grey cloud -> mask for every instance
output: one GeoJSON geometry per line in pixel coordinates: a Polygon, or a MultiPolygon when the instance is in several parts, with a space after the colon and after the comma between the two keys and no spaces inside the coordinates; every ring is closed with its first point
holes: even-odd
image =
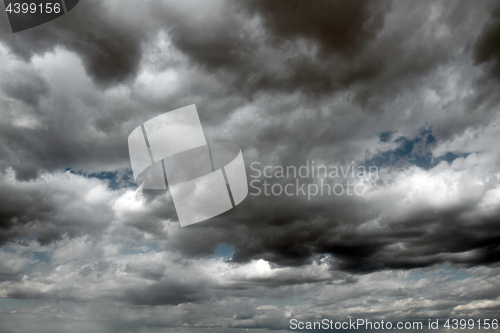
{"type": "MultiPolygon", "coordinates": [[[[87,72],[97,84],[107,86],[123,82],[136,74],[142,54],[141,45],[144,36],[141,30],[128,27],[121,22],[109,20],[108,11],[105,4],[98,1],[87,1],[80,3],[77,9],[55,20],[35,28],[13,34],[2,34],[0,38],[11,49],[13,53],[27,61],[35,55],[39,55],[53,51],[58,45],[75,52],[80,56],[87,72]]],[[[3,20],[7,19],[6,15],[2,15],[3,20]]]]}
{"type": "Polygon", "coordinates": [[[500,38],[500,6],[492,10],[491,16],[484,26],[479,36],[478,37],[474,47],[474,59],[477,64],[489,63],[492,65],[488,75],[497,78],[500,76],[500,46],[499,42],[500,38]]]}
{"type": "MultiPolygon", "coordinates": [[[[430,9],[413,7],[409,4],[399,5],[384,14],[385,20],[396,21],[377,34],[367,37],[366,45],[352,56],[345,59],[337,55],[323,56],[312,54],[295,42],[295,35],[284,36],[290,43],[283,47],[270,45],[256,35],[256,28],[250,25],[247,10],[237,6],[225,7],[221,13],[212,11],[202,14],[200,21],[181,11],[172,3],[160,4],[136,11],[139,18],[151,11],[157,14],[143,26],[138,26],[136,20],[132,21],[132,27],[124,27],[117,17],[113,16],[111,22],[103,23],[106,11],[103,4],[91,2],[79,6],[78,10],[38,28],[10,36],[3,36],[16,54],[26,53],[25,57],[41,54],[59,45],[78,53],[87,69],[100,64],[111,70],[119,69],[125,60],[112,60],[115,51],[125,58],[136,54],[128,51],[128,41],[146,45],[163,26],[175,48],[208,72],[196,71],[176,97],[157,101],[147,95],[142,96],[133,85],[130,92],[118,97],[104,97],[106,93],[89,86],[81,87],[80,91],[64,91],[60,97],[56,92],[62,88],[54,85],[52,93],[59,103],[39,109],[43,129],[2,129],[4,141],[13,142],[12,146],[3,146],[2,158],[16,170],[18,179],[33,179],[38,171],[70,167],[79,171],[128,167],[126,144],[123,139],[139,121],[182,105],[183,101],[202,102],[202,120],[207,124],[217,124],[235,109],[245,104],[248,97],[259,98],[258,92],[268,92],[263,96],[271,96],[275,94],[299,92],[294,103],[283,105],[265,102],[266,111],[259,122],[265,125],[251,138],[255,147],[264,152],[277,142],[292,146],[282,154],[304,154],[314,148],[336,145],[340,155],[350,150],[349,141],[361,135],[376,135],[376,126],[365,126],[358,133],[348,128],[363,125],[365,113],[381,114],[386,101],[400,94],[405,86],[414,87],[439,65],[452,60],[460,46],[453,48],[455,37],[447,45],[433,35],[421,36],[425,31],[420,22],[429,16],[430,9]],[[337,112],[326,119],[317,111],[330,103],[328,94],[344,93],[354,105],[331,106],[354,116],[345,118],[349,126],[337,123],[337,112]],[[275,116],[287,117],[286,109],[295,110],[297,104],[305,106],[304,115],[316,114],[306,120],[298,120],[286,129],[275,116]],[[54,32],[70,34],[71,38],[51,39],[54,32]],[[404,11],[416,12],[414,20],[404,20],[404,11]],[[288,140],[290,136],[309,136],[308,141],[288,140]],[[93,139],[95,131],[107,134],[107,138],[93,139]],[[91,16],[99,23],[95,26],[82,23],[91,21],[91,16]],[[214,78],[214,82],[199,80],[207,75],[214,78]],[[25,48],[23,39],[36,39],[25,48]],[[404,35],[399,29],[403,21],[407,26],[404,35]],[[87,38],[94,38],[96,44],[81,42],[87,38]],[[47,38],[38,38],[40,31],[47,32],[47,38]],[[364,102],[362,111],[357,109],[356,102],[364,102]],[[402,45],[411,45],[411,51],[406,51],[402,45]],[[215,82],[220,86],[220,90],[211,88],[215,82]],[[93,53],[106,60],[94,59],[93,53]],[[163,14],[169,19],[160,21],[163,14]],[[76,26],[85,26],[75,32],[76,26]],[[266,63],[277,64],[276,68],[266,63]],[[101,30],[99,24],[106,25],[101,30]]],[[[354,6],[355,14],[383,10],[362,3],[354,6]]],[[[93,74],[109,76],[109,83],[125,80],[100,70],[93,74]]],[[[443,131],[464,130],[471,121],[456,127],[442,126],[443,131]]],[[[24,103],[33,103],[34,95],[18,94],[18,98],[26,97],[24,103]]],[[[443,21],[433,22],[440,28],[447,25],[451,18],[445,17],[443,21]]],[[[120,75],[134,76],[134,70],[120,69],[120,75]]],[[[20,72],[15,74],[22,82],[31,79],[20,72]]],[[[468,19],[462,26],[455,23],[454,28],[463,31],[469,23],[468,19]]],[[[182,62],[168,65],[182,67],[187,65],[182,62]]],[[[403,117],[387,114],[389,120],[403,117]]],[[[263,34],[275,34],[269,27],[263,34]]],[[[452,8],[455,14],[460,4],[452,8]]],[[[237,132],[240,137],[245,131],[237,132]]]]}
{"type": "MultiPolygon", "coordinates": [[[[1,96],[3,121],[0,125],[0,139],[4,144],[0,147],[1,167],[3,172],[10,167],[14,169],[18,179],[35,179],[43,170],[66,169],[71,168],[75,171],[85,171],[89,173],[103,170],[99,167],[93,167],[98,160],[112,162],[114,170],[130,166],[124,158],[127,154],[126,142],[119,140],[128,133],[128,128],[123,128],[123,124],[128,122],[127,115],[134,111],[132,104],[124,108],[118,101],[109,104],[103,96],[95,92],[90,93],[86,92],[84,86],[77,87],[68,83],[73,80],[67,77],[57,84],[50,85],[50,79],[60,79],[55,77],[48,78],[31,66],[21,70],[19,63],[14,62],[15,68],[7,72],[4,77],[14,79],[3,81],[3,89],[5,96],[1,96]],[[34,122],[34,126],[14,125],[24,117],[34,122]],[[100,155],[97,159],[90,157],[100,155]]],[[[65,72],[73,78],[81,76],[77,70],[65,72]]]]}
{"type": "MultiPolygon", "coordinates": [[[[401,260],[390,259],[384,255],[386,247],[401,239],[417,246],[420,239],[426,242],[433,238],[423,231],[424,224],[414,230],[406,228],[405,233],[389,229],[384,231],[386,237],[370,238],[362,237],[355,231],[341,229],[345,220],[354,228],[377,214],[356,214],[351,211],[362,204],[353,200],[325,201],[314,203],[291,199],[249,199],[239,209],[239,215],[232,212],[222,216],[214,222],[215,227],[200,227],[183,233],[179,239],[166,244],[158,238],[165,247],[180,248],[186,254],[197,256],[207,255],[214,251],[220,243],[230,243],[236,247],[235,261],[263,258],[281,265],[302,265],[318,254],[329,253],[339,258],[341,268],[354,271],[368,271],[385,268],[426,266],[445,259],[425,258],[412,261],[403,253],[401,260]],[[200,242],[195,240],[199,229],[211,236],[200,242]],[[312,222],[316,225],[314,229],[307,230],[312,222]],[[291,206],[283,212],[282,205],[291,206]]],[[[385,13],[385,25],[378,19],[377,33],[366,34],[357,27],[344,27],[354,31],[353,47],[357,52],[340,66],[340,74],[328,74],[333,69],[337,55],[319,55],[285,61],[285,68],[297,68],[290,73],[305,79],[293,80],[286,76],[276,87],[302,87],[315,90],[315,83],[326,88],[320,91],[330,91],[332,82],[345,87],[359,80],[343,79],[352,69],[361,70],[366,63],[378,73],[374,76],[354,76],[373,91],[386,88],[399,82],[408,84],[410,89],[432,69],[442,63],[453,59],[444,45],[434,49],[426,44],[439,45],[439,39],[424,40],[419,34],[426,33],[421,22],[431,10],[404,5],[395,5],[391,12],[385,13]],[[405,41],[388,22],[404,22],[404,10],[415,8],[417,19],[408,22],[407,30],[416,29],[413,35],[408,32],[406,43],[411,46],[410,51],[397,44],[405,41]],[[415,76],[417,81],[407,80],[406,76],[415,76]],[[320,75],[328,75],[328,80],[321,80],[320,75]],[[370,57],[382,60],[373,62],[370,57]]],[[[8,125],[2,133],[7,144],[3,154],[19,179],[35,178],[38,170],[75,166],[85,169],[84,160],[128,164],[124,137],[134,125],[128,117],[141,107],[140,100],[132,100],[120,105],[117,98],[107,99],[98,94],[78,96],[90,112],[77,118],[78,109],[62,110],[51,118],[49,110],[45,110],[48,123],[60,125],[61,133],[39,129],[14,129],[8,125]],[[95,129],[108,135],[97,140],[90,136],[95,129]],[[114,105],[104,110],[99,109],[110,104],[114,105]],[[25,162],[36,159],[37,164],[25,162]],[[89,127],[85,117],[91,118],[89,127]]],[[[326,100],[309,101],[298,98],[298,102],[309,107],[293,120],[289,120],[288,108],[295,111],[293,103],[271,104],[264,100],[266,108],[255,127],[249,146],[258,149],[265,158],[274,154],[280,163],[300,163],[309,157],[311,151],[331,146],[331,160],[347,161],[355,156],[342,156],[350,149],[350,140],[357,140],[366,133],[363,128],[357,132],[350,129],[362,124],[365,112],[352,105],[343,106],[326,116],[317,110],[326,100]],[[275,145],[285,147],[277,155],[274,150],[275,145]],[[350,115],[337,122],[344,112],[350,115]]],[[[240,42],[252,33],[239,20],[245,17],[240,14],[215,24],[210,21],[197,23],[188,15],[186,21],[178,19],[168,23],[171,29],[168,33],[176,47],[209,71],[226,70],[246,78],[245,64],[257,67],[260,53],[248,51],[259,48],[252,39],[248,44],[240,42]],[[240,56],[249,57],[247,63],[240,56]]],[[[175,219],[171,203],[156,199],[147,201],[153,215],[133,216],[121,221],[149,234],[163,235],[161,219],[175,219]]],[[[338,46],[340,54],[350,48],[341,41],[327,41],[321,31],[299,26],[289,34],[282,31],[283,22],[267,23],[263,22],[267,33],[293,40],[298,36],[306,36],[325,44],[324,48],[333,50],[338,46]]],[[[360,25],[374,9],[378,15],[384,15],[365,3],[356,3],[350,12],[358,19],[353,24],[360,25]]],[[[482,246],[472,238],[461,250],[482,249],[485,255],[478,254],[477,262],[494,255],[488,244],[482,246]]],[[[452,244],[442,247],[437,245],[428,251],[433,254],[454,250],[452,244]]],[[[207,116],[212,122],[222,118],[224,111],[207,116]]],[[[387,96],[383,95],[365,107],[382,104],[387,96]]],[[[437,27],[446,26],[452,18],[446,17],[436,23],[437,27]]],[[[237,139],[248,125],[248,121],[241,124],[242,128],[232,139],[237,139]]],[[[257,84],[272,96],[275,91],[269,86],[257,84]]],[[[271,50],[278,55],[287,52],[273,45],[271,50]]],[[[310,15],[323,17],[321,10],[313,8],[310,15]]],[[[440,212],[435,216],[424,214],[424,219],[441,219],[440,212]]],[[[255,12],[262,16],[267,5],[262,5],[255,12]]],[[[265,20],[272,20],[275,12],[271,11],[265,20]]],[[[263,69],[264,81],[269,69],[263,69]]],[[[452,219],[458,219],[459,215],[452,215],[452,219]]],[[[377,135],[376,129],[370,134],[377,135]]],[[[299,50],[294,45],[292,51],[299,50]]]]}
{"type": "Polygon", "coordinates": [[[0,282],[7,281],[13,281],[17,282],[21,281],[25,271],[28,267],[31,262],[30,258],[26,257],[20,258],[10,251],[1,250],[0,253],[0,282]]]}
{"type": "Polygon", "coordinates": [[[225,69],[231,71],[239,71],[242,67],[246,67],[253,50],[257,46],[255,41],[253,41],[245,30],[241,21],[241,16],[237,16],[226,8],[222,7],[221,12],[216,15],[216,21],[204,22],[198,23],[195,17],[176,17],[171,14],[167,14],[170,18],[169,23],[170,27],[169,34],[174,45],[182,52],[187,55],[196,63],[210,70],[225,69]]]}
{"type": "Polygon", "coordinates": [[[376,4],[366,1],[322,1],[308,2],[300,1],[248,1],[246,5],[250,12],[259,14],[263,21],[265,26],[279,38],[302,37],[311,38],[319,43],[325,53],[335,52],[348,56],[362,48],[366,42],[375,36],[383,26],[383,13],[390,6],[390,2],[384,2],[376,4]]]}
{"type": "Polygon", "coordinates": [[[208,296],[203,286],[200,286],[188,284],[182,284],[171,281],[171,282],[156,283],[150,287],[131,290],[126,291],[122,299],[137,305],[178,305],[183,303],[198,302],[208,300],[208,296]]]}
{"type": "Polygon", "coordinates": [[[5,73],[2,79],[2,89],[8,97],[16,99],[29,105],[29,106],[36,107],[40,99],[50,94],[51,87],[49,82],[44,78],[36,73],[37,72],[25,69],[21,69],[16,72],[5,73]]]}
{"type": "MultiPolygon", "coordinates": [[[[108,331],[123,331],[125,322],[130,327],[166,328],[186,324],[191,328],[202,325],[250,328],[254,327],[286,329],[290,316],[304,320],[313,320],[317,317],[341,320],[351,317],[375,320],[426,320],[430,318],[446,318],[468,314],[481,308],[482,315],[472,315],[476,319],[484,315],[492,315],[498,306],[498,283],[496,278],[498,269],[490,267],[457,270],[451,267],[433,267],[427,270],[376,272],[360,276],[358,282],[348,285],[326,284],[319,279],[315,281],[309,280],[307,285],[298,286],[277,285],[272,282],[245,285],[245,293],[237,283],[239,279],[227,280],[226,274],[238,271],[238,267],[225,271],[224,278],[215,274],[218,280],[217,284],[205,283],[201,284],[189,283],[184,284],[166,280],[146,287],[143,280],[129,280],[128,285],[134,288],[118,295],[121,302],[119,313],[114,313],[115,306],[107,304],[110,293],[102,294],[92,302],[69,303],[65,306],[67,320],[73,320],[73,315],[83,315],[87,321],[97,323],[106,322],[108,331]],[[84,310],[87,306],[98,311],[84,310]],[[269,305],[274,301],[278,305],[269,305]]],[[[32,312],[28,309],[23,310],[27,321],[35,314],[46,311],[59,313],[54,307],[58,304],[67,302],[78,295],[83,296],[95,291],[91,288],[82,288],[75,295],[75,290],[59,288],[57,293],[36,295],[32,292],[22,291],[15,286],[8,286],[11,295],[21,298],[26,297],[40,299],[43,305],[32,312]],[[58,299],[58,303],[43,301],[49,299],[58,299]]],[[[100,284],[105,285],[106,281],[123,282],[124,274],[119,272],[120,279],[110,276],[96,280],[80,280],[79,284],[100,284]]],[[[179,275],[189,275],[189,267],[182,268],[174,264],[179,275]]],[[[66,271],[67,277],[57,281],[64,286],[67,279],[71,279],[71,273],[63,266],[61,271],[66,271]]],[[[298,278],[303,272],[294,268],[289,274],[298,278]]],[[[51,289],[56,281],[50,280],[44,281],[51,289]]],[[[5,314],[5,323],[12,318],[13,314],[5,314]]],[[[310,266],[312,276],[320,273],[310,266]]],[[[241,277],[253,273],[243,271],[241,277]]],[[[254,282],[264,282],[257,277],[254,282]]],[[[144,255],[138,253],[136,260],[144,255]]],[[[253,274],[259,275],[254,268],[253,274]]],[[[279,273],[276,278],[281,281],[279,273]]]]}
{"type": "Polygon", "coordinates": [[[100,189],[97,180],[87,182],[75,175],[68,174],[58,179],[49,176],[44,180],[39,180],[35,182],[17,183],[13,179],[9,181],[4,178],[0,184],[0,189],[2,204],[0,210],[0,241],[3,245],[8,241],[22,240],[31,237],[37,239],[39,243],[46,244],[60,239],[64,236],[75,237],[87,232],[98,236],[99,232],[108,227],[112,217],[110,209],[105,202],[99,202],[89,203],[85,197],[98,194],[92,190],[102,191],[103,198],[110,198],[113,194],[103,186],[100,189]],[[50,186],[46,182],[51,182],[50,186]]]}
{"type": "Polygon", "coordinates": [[[349,85],[354,82],[375,76],[379,69],[376,63],[363,60],[351,60],[349,55],[375,37],[376,33],[383,25],[383,17],[389,6],[384,5],[376,6],[367,2],[320,2],[314,5],[298,2],[282,2],[274,4],[264,2],[223,5],[216,1],[218,11],[209,8],[198,18],[173,7],[156,5],[157,15],[160,13],[168,18],[166,27],[173,44],[196,65],[215,74],[230,88],[251,97],[260,91],[282,91],[291,92],[300,90],[313,95],[331,92],[349,85]],[[312,37],[313,42],[318,41],[326,51],[324,55],[311,56],[309,51],[295,43],[295,37],[312,37]],[[257,30],[251,20],[255,14],[263,18],[263,32],[257,30]],[[296,20],[294,16],[299,11],[308,14],[296,20]],[[272,43],[278,36],[284,45],[272,43]],[[332,51],[342,57],[330,57],[332,51]],[[288,20],[295,20],[293,25],[288,24],[288,20]],[[342,68],[338,69],[339,62],[343,63],[342,68]],[[263,39],[257,34],[264,34],[263,39]]]}
{"type": "MultiPolygon", "coordinates": [[[[430,266],[441,263],[449,262],[464,266],[487,265],[498,261],[498,247],[499,235],[496,225],[496,212],[489,214],[479,213],[485,194],[497,188],[494,183],[485,183],[477,195],[463,199],[452,205],[439,208],[407,198],[408,202],[415,201],[413,208],[403,209],[401,216],[393,217],[391,212],[398,212],[393,199],[386,198],[383,192],[392,188],[391,179],[394,175],[381,178],[380,192],[374,192],[367,201],[362,197],[316,197],[309,200],[305,197],[249,196],[236,210],[228,212],[206,226],[202,225],[191,228],[182,233],[182,241],[169,242],[169,246],[180,250],[189,255],[201,255],[204,248],[215,248],[218,243],[225,243],[234,246],[236,252],[233,257],[234,262],[245,262],[262,258],[280,266],[301,266],[311,261],[314,256],[330,253],[332,267],[354,273],[364,273],[387,269],[407,269],[430,266]],[[196,244],[199,233],[211,235],[203,244],[196,244]],[[369,220],[377,222],[367,227],[369,220]],[[287,210],[276,209],[285,205],[287,210]]],[[[460,184],[467,185],[474,175],[461,175],[460,184]]],[[[267,179],[272,184],[285,185],[289,182],[278,179],[267,179]]],[[[311,180],[299,179],[306,185],[311,180]]],[[[435,193],[439,197],[443,194],[435,193]]]]}
{"type": "MultiPolygon", "coordinates": [[[[469,315],[488,316],[498,310],[499,213],[498,198],[498,96],[495,80],[483,80],[484,75],[497,77],[497,13],[490,14],[491,1],[481,5],[464,2],[244,2],[156,2],[141,6],[132,1],[88,1],[51,23],[17,34],[0,36],[9,54],[3,54],[0,105],[0,243],[15,249],[0,252],[0,296],[41,301],[42,305],[33,310],[24,304],[25,327],[43,317],[74,324],[72,331],[149,331],[175,329],[237,332],[245,328],[285,330],[289,316],[313,319],[317,316],[360,317],[388,320],[469,315]],[[249,197],[236,208],[209,221],[180,229],[171,197],[164,192],[141,191],[131,186],[126,138],[132,129],[153,116],[196,102],[208,141],[230,141],[240,145],[250,174],[249,164],[258,160],[264,165],[302,165],[308,160],[341,165],[362,164],[388,154],[395,164],[381,167],[381,175],[364,197],[249,197]],[[438,161],[451,151],[453,159],[423,169],[412,165],[417,157],[438,161]],[[232,259],[208,259],[222,243],[234,247],[232,259]],[[30,259],[34,252],[50,252],[48,263],[30,259]],[[404,144],[419,139],[423,146],[404,153],[404,144]],[[435,144],[425,146],[421,128],[432,134],[435,144]],[[380,139],[383,132],[393,133],[390,139],[380,139]],[[109,187],[104,179],[116,177],[109,187]]],[[[20,319],[0,304],[2,323],[7,330],[20,319]]],[[[271,179],[283,185],[287,180],[271,179]]]]}

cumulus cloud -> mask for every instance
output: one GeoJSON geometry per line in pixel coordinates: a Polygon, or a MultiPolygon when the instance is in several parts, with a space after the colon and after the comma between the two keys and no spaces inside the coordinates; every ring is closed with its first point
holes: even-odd
{"type": "Polygon", "coordinates": [[[0,215],[1,241],[3,245],[8,241],[22,240],[28,238],[36,238],[40,244],[50,243],[61,238],[66,235],[71,237],[85,233],[95,234],[107,227],[113,219],[107,202],[116,194],[104,184],[95,179],[89,179],[77,176],[68,172],[54,175],[47,174],[32,182],[17,182],[11,170],[3,177],[0,185],[3,199],[3,203],[0,215]]]}

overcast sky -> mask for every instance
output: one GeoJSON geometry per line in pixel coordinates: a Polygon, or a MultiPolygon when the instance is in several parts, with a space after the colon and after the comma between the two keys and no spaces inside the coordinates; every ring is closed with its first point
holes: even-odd
{"type": "MultiPolygon", "coordinates": [[[[500,113],[500,4],[493,1],[237,1],[83,0],[71,11],[56,20],[22,32],[12,33],[5,12],[0,17],[0,332],[141,332],[243,332],[286,331],[292,318],[305,321],[363,319],[392,321],[458,318],[500,318],[500,113]],[[195,103],[208,141],[229,141],[241,146],[249,180],[260,179],[250,166],[301,166],[313,162],[317,165],[378,167],[378,174],[364,182],[364,195],[314,196],[250,195],[238,206],[225,214],[181,229],[169,191],[139,190],[133,181],[126,139],[134,128],[159,114],[195,103]]],[[[271,178],[271,184],[295,183],[296,179],[271,178]]],[[[318,179],[298,179],[307,185],[318,179]]]]}

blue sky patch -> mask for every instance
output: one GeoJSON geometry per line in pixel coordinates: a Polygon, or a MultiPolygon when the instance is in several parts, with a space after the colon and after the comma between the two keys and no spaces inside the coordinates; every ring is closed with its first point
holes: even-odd
{"type": "Polygon", "coordinates": [[[231,259],[235,252],[235,251],[234,247],[226,244],[221,244],[217,249],[213,255],[207,257],[206,259],[220,258],[231,259]]]}
{"type": "MultiPolygon", "coordinates": [[[[419,133],[415,138],[399,137],[393,141],[398,144],[397,148],[393,150],[381,153],[366,161],[362,165],[384,167],[390,166],[395,167],[405,167],[409,165],[415,165],[427,170],[433,168],[442,161],[450,163],[454,160],[460,157],[466,157],[470,154],[457,154],[450,152],[435,159],[432,154],[432,149],[436,147],[437,142],[432,132],[432,127],[427,128],[421,128],[419,133]]],[[[394,132],[383,132],[378,135],[381,142],[391,142],[394,132]]]]}
{"type": "Polygon", "coordinates": [[[84,174],[86,173],[76,172],[70,168],[65,170],[77,175],[84,176],[88,178],[96,178],[107,182],[109,188],[114,190],[122,188],[135,187],[136,186],[131,169],[122,169],[115,171],[107,171],[96,173],[84,174]]]}

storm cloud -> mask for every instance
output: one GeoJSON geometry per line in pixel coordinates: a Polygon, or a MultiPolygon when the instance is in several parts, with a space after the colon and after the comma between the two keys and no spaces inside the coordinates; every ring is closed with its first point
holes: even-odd
{"type": "MultiPolygon", "coordinates": [[[[440,319],[465,316],[476,319],[491,318],[499,309],[500,216],[499,121],[500,12],[495,2],[437,1],[410,2],[382,1],[180,1],[88,0],[54,21],[19,33],[0,33],[0,298],[1,328],[6,332],[47,331],[157,332],[173,329],[183,332],[286,331],[291,318],[304,320],[360,318],[387,321],[440,319]],[[242,148],[250,189],[248,197],[234,209],[204,222],[181,228],[170,192],[138,189],[133,180],[127,148],[127,135],[140,124],[160,114],[195,103],[208,141],[232,141],[242,148]],[[340,176],[279,176],[277,166],[296,168],[341,167],[340,176]],[[362,186],[363,194],[318,194],[327,186],[362,186]],[[358,167],[375,168],[376,173],[366,178],[350,172],[358,167]],[[290,184],[294,195],[272,193],[290,184]]],[[[8,26],[7,15],[0,15],[0,26],[8,26]]]]}

